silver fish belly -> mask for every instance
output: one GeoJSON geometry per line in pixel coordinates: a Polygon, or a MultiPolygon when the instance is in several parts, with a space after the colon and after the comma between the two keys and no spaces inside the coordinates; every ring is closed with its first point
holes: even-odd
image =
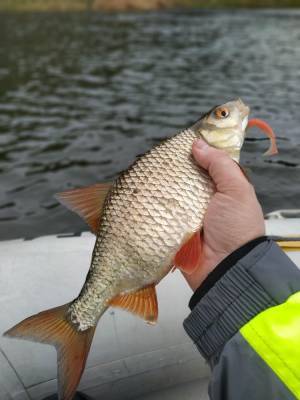
{"type": "Polygon", "coordinates": [[[116,180],[106,200],[92,258],[91,266],[85,283],[78,298],[69,307],[70,320],[82,331],[96,325],[100,317],[107,308],[109,300],[119,294],[131,292],[149,284],[159,282],[170,270],[174,257],[181,246],[186,235],[201,229],[204,215],[213,192],[213,184],[207,173],[194,163],[191,152],[193,141],[198,137],[192,129],[188,129],[157,146],[142,157],[116,180]]]}

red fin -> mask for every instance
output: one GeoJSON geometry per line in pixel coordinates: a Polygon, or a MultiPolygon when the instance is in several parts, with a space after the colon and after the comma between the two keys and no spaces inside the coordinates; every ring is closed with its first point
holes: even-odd
{"type": "Polygon", "coordinates": [[[123,295],[119,295],[111,300],[110,305],[114,307],[119,307],[124,309],[143,318],[148,322],[152,323],[156,323],[158,316],[158,306],[155,286],[154,284],[136,291],[136,292],[123,295]]]}
{"type": "Polygon", "coordinates": [[[84,219],[90,227],[92,231],[96,234],[98,231],[100,223],[100,219],[105,199],[107,194],[111,187],[111,183],[107,183],[103,184],[97,184],[87,187],[71,190],[57,194],[55,197],[64,205],[68,208],[76,213],[84,219]]]}
{"type": "Polygon", "coordinates": [[[50,344],[55,346],[57,350],[58,370],[58,391],[60,400],[72,400],[75,393],[85,366],[91,343],[95,332],[95,327],[79,333],[72,324],[66,319],[66,314],[69,304],[42,312],[26,319],[8,331],[3,335],[7,336],[14,337],[50,344]]]}
{"type": "Polygon", "coordinates": [[[248,123],[247,128],[251,128],[251,127],[255,126],[262,130],[270,139],[270,144],[269,149],[263,154],[266,155],[274,155],[278,153],[278,151],[276,141],[276,137],[273,130],[272,129],[265,121],[258,119],[250,119],[248,123]]]}
{"type": "Polygon", "coordinates": [[[200,232],[198,230],[196,233],[192,234],[192,236],[185,242],[177,253],[174,260],[174,266],[180,269],[186,273],[190,274],[199,266],[202,248],[200,232]]]}

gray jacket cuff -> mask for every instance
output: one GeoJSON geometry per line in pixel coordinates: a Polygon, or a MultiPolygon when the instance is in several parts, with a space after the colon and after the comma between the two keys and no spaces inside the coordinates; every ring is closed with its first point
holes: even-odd
{"type": "Polygon", "coordinates": [[[295,265],[273,241],[268,240],[258,245],[232,267],[212,288],[199,302],[184,322],[184,328],[196,345],[201,354],[208,360],[218,355],[227,341],[244,325],[256,315],[267,308],[282,303],[293,293],[300,290],[300,273],[295,265]]]}

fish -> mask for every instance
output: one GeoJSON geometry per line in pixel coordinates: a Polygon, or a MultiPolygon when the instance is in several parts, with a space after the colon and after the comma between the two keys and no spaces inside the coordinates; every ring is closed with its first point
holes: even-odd
{"type": "Polygon", "coordinates": [[[244,140],[247,126],[257,126],[264,130],[271,140],[271,144],[268,154],[275,154],[277,150],[274,132],[266,123],[260,120],[248,121],[250,108],[238,99],[215,107],[205,114],[190,127],[165,140],[140,157],[111,184],[99,183],[85,188],[70,190],[58,195],[58,199],[66,206],[80,215],[88,224],[96,236],[96,240],[87,277],[78,297],[69,303],[40,313],[26,319],[7,331],[4,335],[54,345],[57,351],[58,377],[58,394],[60,400],[71,400],[75,393],[83,372],[97,324],[108,307],[119,307],[141,317],[149,323],[155,323],[158,318],[158,304],[155,286],[175,267],[189,274],[200,266],[201,248],[201,230],[206,209],[215,190],[214,185],[207,172],[197,165],[192,156],[192,145],[196,139],[201,138],[213,147],[225,150],[235,162],[239,163],[240,153],[244,140]]]}

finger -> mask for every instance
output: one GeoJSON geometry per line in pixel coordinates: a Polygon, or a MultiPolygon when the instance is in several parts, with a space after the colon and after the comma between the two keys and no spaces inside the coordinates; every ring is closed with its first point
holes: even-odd
{"type": "Polygon", "coordinates": [[[246,187],[245,185],[249,186],[248,182],[241,171],[239,166],[234,162],[226,152],[214,148],[210,146],[203,140],[199,139],[194,142],[192,150],[195,161],[203,168],[206,169],[216,185],[218,191],[225,193],[234,190],[240,190],[246,187]]]}

